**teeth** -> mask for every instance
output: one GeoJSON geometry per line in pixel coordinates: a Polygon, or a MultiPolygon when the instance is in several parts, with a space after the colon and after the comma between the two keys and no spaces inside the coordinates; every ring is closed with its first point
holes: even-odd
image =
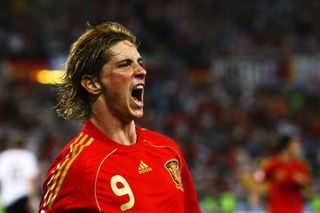
{"type": "Polygon", "coordinates": [[[143,85],[139,85],[134,88],[136,89],[143,89],[145,87],[143,85]]]}

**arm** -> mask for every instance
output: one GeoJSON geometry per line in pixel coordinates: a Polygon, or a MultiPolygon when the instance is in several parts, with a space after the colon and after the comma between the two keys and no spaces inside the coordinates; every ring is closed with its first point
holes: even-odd
{"type": "Polygon", "coordinates": [[[251,190],[259,193],[260,194],[264,194],[268,192],[269,190],[269,181],[272,164],[272,163],[271,159],[267,159],[263,161],[259,167],[253,174],[251,177],[252,178],[251,185],[251,190]]]}
{"type": "Polygon", "coordinates": [[[32,177],[34,178],[31,178],[29,182],[30,192],[28,201],[28,205],[30,212],[34,212],[35,207],[34,204],[36,200],[37,196],[37,177],[32,177]]]}
{"type": "Polygon", "coordinates": [[[312,181],[311,173],[309,168],[305,162],[301,160],[299,163],[298,167],[296,170],[292,175],[292,181],[299,186],[302,192],[306,195],[308,192],[310,188],[312,181]]]}

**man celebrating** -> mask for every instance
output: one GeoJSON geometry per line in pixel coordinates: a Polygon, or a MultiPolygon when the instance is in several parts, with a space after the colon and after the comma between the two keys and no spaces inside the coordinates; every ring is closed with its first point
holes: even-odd
{"type": "Polygon", "coordinates": [[[287,136],[282,136],[276,146],[274,155],[263,161],[261,168],[255,174],[255,179],[258,183],[267,182],[270,186],[268,204],[268,212],[273,213],[303,213],[303,190],[311,184],[311,174],[305,162],[301,157],[301,143],[299,137],[287,136]]]}
{"type": "Polygon", "coordinates": [[[84,121],[84,127],[76,137],[69,142],[57,157],[49,169],[47,177],[43,187],[43,195],[39,211],[43,213],[56,212],[103,212],[114,213],[118,212],[155,213],[183,213],[187,212],[194,213],[200,212],[192,179],[184,158],[180,150],[173,140],[155,132],[137,127],[134,122],[143,116],[144,94],[146,71],[143,67],[143,60],[137,49],[137,43],[134,35],[118,23],[109,22],[91,28],[82,35],[72,46],[67,63],[67,68],[64,82],[60,85],[59,100],[57,110],[60,115],[67,119],[76,119],[84,121]]]}

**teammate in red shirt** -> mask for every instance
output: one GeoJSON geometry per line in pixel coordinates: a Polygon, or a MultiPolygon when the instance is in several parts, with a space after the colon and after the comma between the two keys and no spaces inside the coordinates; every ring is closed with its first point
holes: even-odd
{"type": "Polygon", "coordinates": [[[43,195],[39,210],[40,213],[89,212],[115,213],[119,212],[146,213],[196,213],[200,212],[192,179],[186,163],[178,146],[169,138],[155,132],[137,127],[134,122],[143,116],[145,75],[146,71],[143,67],[143,61],[137,49],[137,44],[134,35],[120,24],[108,22],[91,28],[80,37],[72,46],[67,63],[66,75],[59,91],[59,103],[57,107],[58,113],[67,119],[79,119],[85,122],[84,127],[76,137],[69,142],[57,157],[49,169],[47,177],[43,187],[43,195]]]}
{"type": "Polygon", "coordinates": [[[280,141],[276,149],[276,154],[272,157],[264,161],[261,168],[255,175],[255,179],[259,182],[266,181],[269,183],[269,188],[268,209],[270,213],[302,213],[303,209],[303,192],[306,186],[310,185],[311,178],[309,170],[303,159],[301,159],[301,153],[300,141],[298,137],[283,136],[280,141]]]}

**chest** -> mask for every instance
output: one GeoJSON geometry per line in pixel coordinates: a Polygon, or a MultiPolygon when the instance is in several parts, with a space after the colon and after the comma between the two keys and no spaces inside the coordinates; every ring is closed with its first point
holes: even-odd
{"type": "Polygon", "coordinates": [[[272,179],[276,181],[285,181],[283,180],[293,179],[294,176],[298,173],[304,173],[304,169],[303,168],[299,163],[293,162],[277,162],[279,163],[275,163],[270,169],[269,173],[272,179]]]}
{"type": "Polygon", "coordinates": [[[132,212],[162,212],[161,207],[165,209],[173,209],[178,207],[179,203],[183,203],[183,189],[181,169],[181,161],[178,153],[169,149],[155,149],[157,150],[144,149],[134,153],[128,153],[117,151],[107,155],[99,160],[95,167],[95,179],[94,188],[97,204],[103,212],[108,209],[113,209],[110,212],[124,211],[129,210],[132,212]]]}

